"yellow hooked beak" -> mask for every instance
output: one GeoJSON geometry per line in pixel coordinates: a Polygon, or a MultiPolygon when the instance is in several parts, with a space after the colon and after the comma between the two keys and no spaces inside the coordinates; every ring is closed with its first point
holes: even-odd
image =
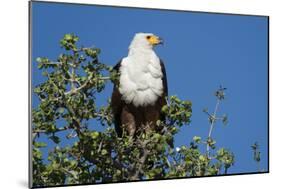
{"type": "Polygon", "coordinates": [[[159,37],[154,35],[151,35],[147,36],[147,39],[149,43],[153,46],[160,44],[163,44],[163,40],[159,37]]]}

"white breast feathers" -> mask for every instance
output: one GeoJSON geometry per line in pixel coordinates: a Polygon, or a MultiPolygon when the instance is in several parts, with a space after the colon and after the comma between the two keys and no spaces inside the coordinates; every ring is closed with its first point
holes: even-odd
{"type": "Polygon", "coordinates": [[[163,75],[161,69],[160,61],[156,54],[155,54],[153,50],[147,51],[149,52],[135,53],[130,55],[122,60],[120,68],[120,83],[119,90],[122,95],[122,99],[127,103],[132,103],[136,106],[143,106],[152,105],[155,103],[159,96],[161,96],[163,92],[163,84],[162,79],[163,75]]]}

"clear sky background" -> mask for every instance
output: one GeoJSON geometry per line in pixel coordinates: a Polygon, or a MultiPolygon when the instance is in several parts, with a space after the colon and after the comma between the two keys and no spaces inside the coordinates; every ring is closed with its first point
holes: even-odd
{"type": "MultiPolygon", "coordinates": [[[[180,146],[189,143],[195,135],[203,137],[207,137],[209,126],[207,118],[201,109],[206,108],[212,111],[215,105],[216,99],[213,94],[220,84],[227,87],[226,97],[219,109],[219,114],[227,113],[229,120],[228,126],[217,124],[214,129],[213,136],[217,142],[217,147],[224,147],[230,149],[235,155],[235,166],[229,169],[229,173],[257,172],[257,166],[253,159],[253,154],[250,146],[257,141],[261,148],[261,168],[267,170],[268,156],[267,152],[268,138],[268,66],[267,58],[268,54],[268,30],[268,21],[266,17],[217,14],[171,11],[93,6],[33,2],[32,19],[32,41],[33,86],[42,82],[44,79],[36,67],[35,57],[41,56],[55,60],[61,52],[59,41],[65,33],[73,33],[79,36],[80,40],[79,44],[86,46],[94,45],[102,50],[100,61],[109,65],[113,65],[128,53],[128,46],[136,32],[150,32],[162,37],[165,42],[164,46],[160,46],[155,49],[158,55],[165,63],[168,81],[169,95],[176,95],[181,98],[192,101],[193,105],[192,123],[187,127],[182,128],[181,132],[177,135],[175,145],[180,146]]],[[[111,97],[112,87],[111,83],[98,98],[100,105],[106,104],[106,100],[111,97]]],[[[33,94],[33,107],[38,106],[38,99],[33,94]]],[[[61,143],[67,145],[67,139],[61,143]]],[[[49,147],[55,145],[49,142],[49,147]]],[[[48,148],[43,153],[47,154],[48,148]]]]}

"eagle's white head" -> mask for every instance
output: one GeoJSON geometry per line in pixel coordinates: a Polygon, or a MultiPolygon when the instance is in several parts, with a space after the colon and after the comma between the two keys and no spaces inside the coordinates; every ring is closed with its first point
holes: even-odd
{"type": "Polygon", "coordinates": [[[154,51],[153,48],[155,46],[162,43],[161,38],[151,33],[136,33],[129,47],[129,51],[128,56],[122,59],[120,70],[120,83],[119,90],[122,95],[123,100],[127,103],[132,103],[136,106],[142,106],[153,105],[156,101],[163,93],[163,83],[162,79],[163,75],[161,67],[159,58],[154,51]]]}
{"type": "Polygon", "coordinates": [[[136,33],[129,47],[129,50],[136,48],[149,49],[151,49],[155,46],[159,44],[163,44],[163,42],[161,38],[157,36],[152,33],[136,33]]]}

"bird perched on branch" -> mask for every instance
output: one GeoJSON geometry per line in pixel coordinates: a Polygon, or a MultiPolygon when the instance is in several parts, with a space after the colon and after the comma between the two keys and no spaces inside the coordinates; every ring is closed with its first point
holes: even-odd
{"type": "Polygon", "coordinates": [[[114,68],[120,75],[119,81],[114,85],[111,102],[111,105],[114,117],[115,128],[118,135],[120,138],[124,131],[131,136],[133,136],[140,131],[157,130],[157,126],[156,124],[157,120],[164,120],[165,116],[161,112],[162,107],[166,104],[166,97],[168,94],[167,81],[165,67],[161,59],[157,55],[154,50],[154,47],[159,44],[164,44],[161,38],[151,33],[136,33],[129,47],[128,56],[119,61],[114,68]]]}

